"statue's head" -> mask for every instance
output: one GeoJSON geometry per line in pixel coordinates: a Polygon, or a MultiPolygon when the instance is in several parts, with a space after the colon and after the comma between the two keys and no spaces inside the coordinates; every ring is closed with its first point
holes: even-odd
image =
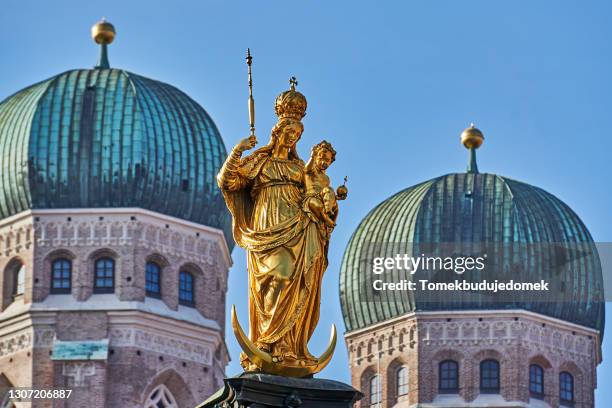
{"type": "Polygon", "coordinates": [[[301,119],[306,115],[307,101],[303,94],[295,90],[297,82],[293,76],[290,81],[291,86],[289,90],[283,92],[276,98],[275,105],[275,112],[278,117],[278,121],[271,131],[270,143],[256,151],[268,153],[276,146],[284,147],[289,149],[289,157],[293,159],[300,159],[296,148],[296,144],[300,139],[304,129],[301,119]]]}
{"type": "Polygon", "coordinates": [[[313,161],[315,166],[321,171],[325,171],[335,160],[336,152],[331,144],[324,140],[323,141],[314,146],[311,151],[311,161],[313,161]]]}
{"type": "Polygon", "coordinates": [[[285,147],[295,151],[295,145],[300,138],[304,128],[301,119],[306,115],[307,101],[305,96],[296,90],[297,80],[293,76],[290,80],[290,89],[281,93],[276,99],[275,104],[275,112],[278,117],[278,121],[272,130],[272,138],[271,143],[285,147]]]}
{"type": "Polygon", "coordinates": [[[303,124],[298,120],[290,118],[283,119],[279,119],[275,126],[273,128],[271,134],[271,143],[272,145],[290,149],[294,149],[303,132],[304,128],[303,124]]]}

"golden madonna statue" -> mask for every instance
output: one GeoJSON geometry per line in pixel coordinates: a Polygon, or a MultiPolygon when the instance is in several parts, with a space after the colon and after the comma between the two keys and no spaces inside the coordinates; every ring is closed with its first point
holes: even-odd
{"type": "Polygon", "coordinates": [[[292,78],[291,89],[276,97],[275,108],[278,120],[272,130],[269,143],[244,157],[245,152],[253,148],[257,142],[254,133],[241,141],[232,149],[217,177],[218,183],[233,218],[233,235],[236,243],[246,250],[249,281],[249,337],[245,335],[237,319],[235,308],[232,309],[232,326],[242,349],[241,364],[245,370],[299,377],[319,372],[330,360],[335,346],[336,334],[334,325],[329,346],[319,358],[308,352],[307,343],[313,334],[319,318],[322,278],[328,264],[327,255],[328,243],[338,212],[337,200],[346,199],[347,189],[341,185],[336,192],[332,189],[325,171],[334,160],[336,153],[330,143],[324,141],[313,147],[311,157],[307,164],[299,158],[296,147],[304,129],[301,119],[306,115],[307,99],[295,89],[296,82],[292,78]]]}

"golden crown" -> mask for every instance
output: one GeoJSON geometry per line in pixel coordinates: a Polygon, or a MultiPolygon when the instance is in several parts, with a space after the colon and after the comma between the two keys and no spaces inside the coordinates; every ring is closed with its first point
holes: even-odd
{"type": "Polygon", "coordinates": [[[298,83],[295,77],[292,77],[289,82],[291,86],[290,89],[282,93],[276,98],[275,105],[275,112],[279,119],[292,118],[292,119],[301,120],[306,115],[307,101],[303,94],[295,90],[295,88],[298,83]]]}

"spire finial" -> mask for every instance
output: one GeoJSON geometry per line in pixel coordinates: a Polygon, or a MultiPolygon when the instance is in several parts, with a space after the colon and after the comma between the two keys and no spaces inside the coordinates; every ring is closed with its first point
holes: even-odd
{"type": "Polygon", "coordinates": [[[97,69],[106,69],[110,68],[107,51],[107,46],[113,42],[116,33],[114,26],[103,17],[100,22],[97,23],[92,26],[91,33],[92,37],[96,43],[100,45],[100,54],[98,62],[95,67],[97,69]]]}
{"type": "Polygon", "coordinates": [[[461,141],[464,146],[468,149],[470,153],[470,157],[467,169],[467,173],[478,173],[478,169],[476,159],[476,150],[481,146],[484,141],[484,135],[479,129],[475,127],[474,123],[471,123],[469,127],[462,132],[461,137],[461,141]]]}
{"type": "Polygon", "coordinates": [[[248,102],[249,110],[250,136],[255,138],[255,102],[253,96],[252,70],[252,61],[253,59],[250,52],[250,48],[247,48],[247,55],[246,59],[247,65],[249,96],[248,102]]]}
{"type": "Polygon", "coordinates": [[[292,76],[289,81],[289,82],[291,86],[291,90],[294,91],[295,91],[296,87],[298,84],[298,82],[295,76],[292,76]]]}

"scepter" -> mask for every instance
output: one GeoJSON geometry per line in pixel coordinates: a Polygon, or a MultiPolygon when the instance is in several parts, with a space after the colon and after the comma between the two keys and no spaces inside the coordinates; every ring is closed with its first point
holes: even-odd
{"type": "Polygon", "coordinates": [[[252,86],[252,71],[251,67],[252,63],[252,57],[250,52],[250,48],[247,48],[247,55],[246,60],[248,68],[248,75],[249,97],[248,102],[249,110],[250,132],[250,137],[255,138],[255,102],[253,97],[252,86]]]}

